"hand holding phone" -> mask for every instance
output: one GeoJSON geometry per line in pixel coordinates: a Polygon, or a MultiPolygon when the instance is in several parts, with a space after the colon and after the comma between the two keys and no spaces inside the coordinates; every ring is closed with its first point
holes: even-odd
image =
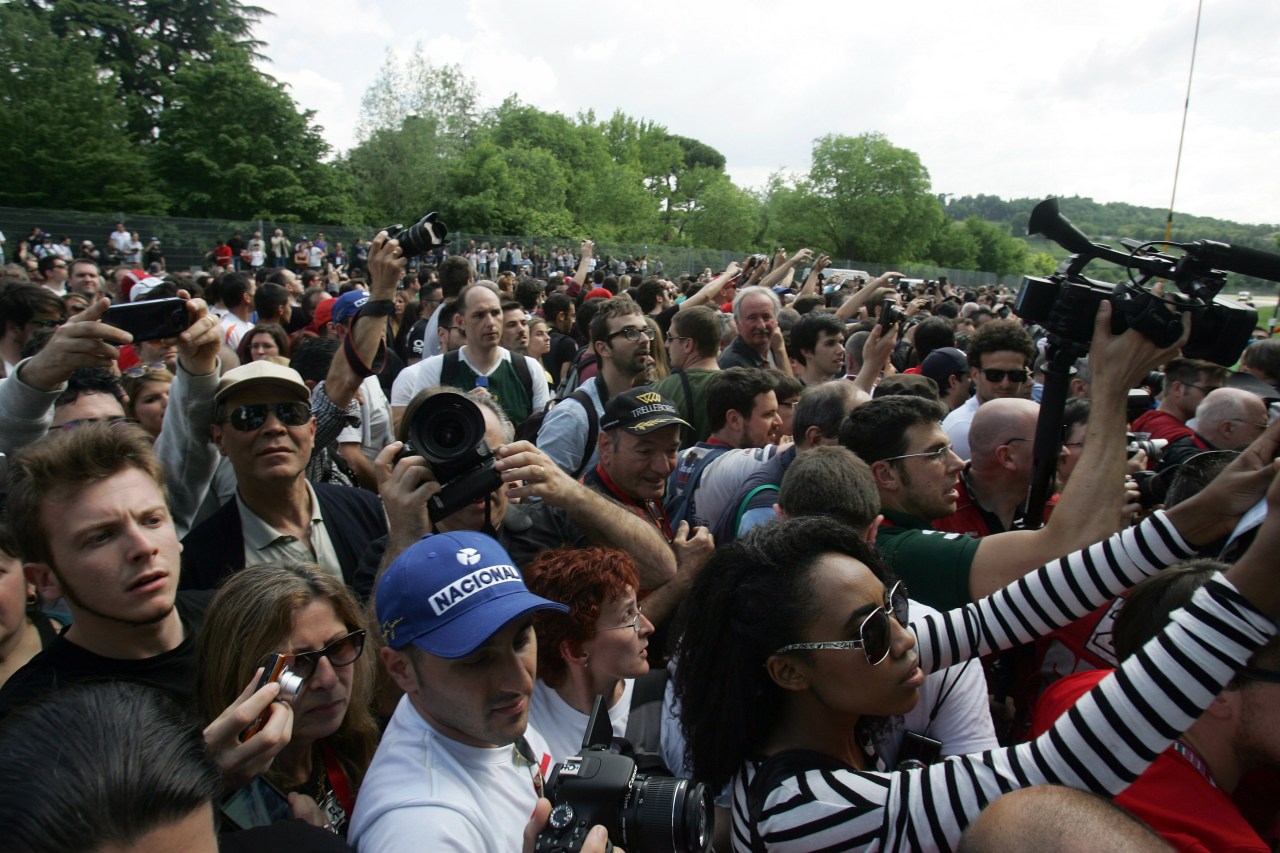
{"type": "Polygon", "coordinates": [[[130,333],[134,343],[167,338],[176,338],[191,324],[191,318],[186,308],[186,300],[174,297],[110,306],[101,320],[106,323],[130,333]]]}

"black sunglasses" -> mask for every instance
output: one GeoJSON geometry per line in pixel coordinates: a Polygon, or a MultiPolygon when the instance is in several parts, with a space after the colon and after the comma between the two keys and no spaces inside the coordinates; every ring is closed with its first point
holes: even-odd
{"type": "Polygon", "coordinates": [[[232,427],[238,431],[246,432],[258,430],[265,424],[269,413],[273,411],[281,424],[292,427],[304,425],[310,421],[312,416],[309,404],[295,401],[270,404],[248,404],[237,407],[229,412],[228,419],[232,427]]]}
{"type": "Polygon", "coordinates": [[[306,681],[314,674],[322,658],[328,658],[332,666],[339,667],[351,665],[362,655],[366,634],[366,630],[358,629],[318,650],[294,654],[290,669],[306,681]]]}
{"type": "Polygon", "coordinates": [[[904,629],[909,623],[909,600],[906,586],[899,580],[887,594],[884,606],[875,608],[860,625],[858,640],[789,644],[778,649],[774,655],[796,650],[840,650],[861,648],[870,664],[877,665],[887,658],[890,651],[891,635],[890,613],[904,629]]]}
{"type": "Polygon", "coordinates": [[[991,382],[996,383],[1003,382],[1006,376],[1014,383],[1021,383],[1025,382],[1029,379],[1030,375],[1029,371],[1025,369],[1003,370],[991,368],[980,369],[986,379],[991,382]]]}

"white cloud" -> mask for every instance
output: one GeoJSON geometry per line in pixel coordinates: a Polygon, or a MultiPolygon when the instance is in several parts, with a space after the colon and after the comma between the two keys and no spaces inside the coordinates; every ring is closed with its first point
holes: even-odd
{"type": "MultiPolygon", "coordinates": [[[[967,5],[930,0],[882,5],[801,0],[781,6],[761,0],[654,0],[645,4],[588,4],[574,0],[522,4],[504,0],[462,0],[446,10],[380,0],[265,0],[278,16],[257,26],[274,74],[290,84],[299,105],[316,110],[329,140],[340,149],[351,145],[361,97],[376,77],[389,47],[404,55],[421,43],[433,63],[458,63],[476,82],[487,107],[513,93],[534,106],[573,115],[591,108],[602,119],[618,109],[705,142],[725,154],[730,174],[742,185],[757,186],[776,169],[806,169],[813,139],[828,133],[884,132],[892,142],[919,153],[939,192],[1039,196],[1054,192],[1158,206],[1168,204],[1195,19],[1195,6],[1155,0],[1087,0],[1055,5],[999,0],[967,5]]],[[[1204,12],[1178,200],[1179,210],[1252,222],[1280,222],[1275,151],[1280,149],[1280,56],[1274,49],[1280,6],[1243,0],[1215,0],[1204,12]]]]}

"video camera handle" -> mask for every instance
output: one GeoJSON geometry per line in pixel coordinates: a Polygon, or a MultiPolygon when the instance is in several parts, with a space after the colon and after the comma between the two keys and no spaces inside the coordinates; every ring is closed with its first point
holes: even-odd
{"type": "Polygon", "coordinates": [[[1051,496],[1056,474],[1059,455],[1062,447],[1063,419],[1070,381],[1070,371],[1076,360],[1087,352],[1087,346],[1060,339],[1050,337],[1047,361],[1044,368],[1045,380],[1036,427],[1033,451],[1033,469],[1027,497],[1021,513],[1020,529],[1034,530],[1042,527],[1046,503],[1051,496]]]}
{"type": "Polygon", "coordinates": [[[1186,244],[1169,244],[1180,247],[1187,253],[1190,263],[1163,255],[1141,254],[1121,251],[1104,244],[1093,242],[1059,211],[1057,198],[1048,198],[1035,206],[1028,222],[1027,234],[1039,234],[1047,237],[1072,253],[1090,260],[1104,260],[1128,269],[1137,269],[1151,277],[1168,279],[1177,283],[1181,289],[1188,279],[1211,269],[1217,269],[1280,282],[1280,255],[1260,250],[1209,240],[1204,240],[1186,244]]]}

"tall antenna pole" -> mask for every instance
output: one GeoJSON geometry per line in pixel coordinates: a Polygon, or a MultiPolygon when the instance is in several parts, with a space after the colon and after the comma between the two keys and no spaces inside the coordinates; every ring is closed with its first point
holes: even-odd
{"type": "Polygon", "coordinates": [[[1177,186],[1186,125],[1195,60],[1201,16],[1203,5],[1203,0],[1198,0],[1197,15],[1186,94],[1184,101],[1184,110],[1180,132],[1171,199],[1167,215],[1165,237],[1166,242],[1171,240],[1174,204],[1176,199],[1177,186]]]}

